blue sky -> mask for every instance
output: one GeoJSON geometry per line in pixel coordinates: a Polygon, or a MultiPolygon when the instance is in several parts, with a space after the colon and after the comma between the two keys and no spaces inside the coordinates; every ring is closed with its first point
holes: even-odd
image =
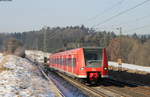
{"type": "Polygon", "coordinates": [[[111,20],[111,21],[104,23],[102,22],[111,16],[115,15],[120,12],[134,6],[139,3],[145,1],[143,0],[12,0],[12,2],[0,2],[0,32],[20,32],[41,29],[44,25],[52,27],[60,26],[60,27],[80,25],[83,24],[88,27],[91,27],[99,23],[103,23],[102,25],[97,26],[93,27],[98,30],[114,31],[114,32],[118,33],[117,29],[115,28],[121,27],[123,28],[123,32],[128,34],[136,32],[139,34],[150,34],[150,2],[145,3],[144,5],[137,8],[111,20]],[[119,4],[117,3],[120,2],[119,4]],[[97,16],[96,18],[94,17],[97,16]]]}

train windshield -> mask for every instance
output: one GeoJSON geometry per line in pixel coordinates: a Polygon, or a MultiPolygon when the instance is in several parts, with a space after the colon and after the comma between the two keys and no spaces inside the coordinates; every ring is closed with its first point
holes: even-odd
{"type": "Polygon", "coordinates": [[[85,62],[87,67],[100,67],[102,64],[102,49],[98,48],[92,49],[94,48],[89,49],[91,48],[86,48],[85,50],[84,48],[84,52],[85,62]]]}

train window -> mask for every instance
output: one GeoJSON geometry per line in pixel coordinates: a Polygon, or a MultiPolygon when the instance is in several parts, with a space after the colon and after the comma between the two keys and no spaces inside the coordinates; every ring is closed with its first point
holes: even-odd
{"type": "Polygon", "coordinates": [[[50,63],[53,64],[52,62],[52,58],[50,58],[50,63]]]}
{"type": "Polygon", "coordinates": [[[64,66],[65,64],[65,58],[63,56],[62,63],[64,66]]]}
{"type": "Polygon", "coordinates": [[[61,57],[61,65],[63,65],[63,57],[61,57]]]}
{"type": "Polygon", "coordinates": [[[66,58],[66,63],[68,66],[72,66],[72,58],[66,58]]]}
{"type": "Polygon", "coordinates": [[[101,52],[97,50],[93,50],[89,51],[85,51],[85,56],[86,60],[102,60],[102,52],[101,52]]]}
{"type": "Polygon", "coordinates": [[[58,58],[55,58],[54,61],[56,65],[58,62],[58,58]]]}
{"type": "Polygon", "coordinates": [[[63,65],[65,65],[65,58],[63,58],[63,65]]]}
{"type": "Polygon", "coordinates": [[[75,68],[76,64],[76,58],[72,58],[72,66],[74,66],[75,68]]]}
{"type": "Polygon", "coordinates": [[[58,60],[58,64],[62,65],[61,64],[61,60],[62,59],[58,58],[59,62],[58,60]]]}
{"type": "Polygon", "coordinates": [[[66,60],[66,64],[68,67],[68,61],[66,57],[65,62],[66,60]]]}
{"type": "Polygon", "coordinates": [[[55,64],[55,57],[53,60],[53,64],[55,64]]]}
{"type": "Polygon", "coordinates": [[[59,63],[61,66],[61,56],[59,59],[59,63]]]}
{"type": "Polygon", "coordinates": [[[57,60],[58,60],[57,63],[57,64],[61,63],[59,61],[59,57],[57,60]]]}
{"type": "Polygon", "coordinates": [[[55,58],[55,64],[57,64],[57,58],[55,58]]]}
{"type": "Polygon", "coordinates": [[[61,57],[61,65],[63,65],[63,57],[61,57]]]}
{"type": "Polygon", "coordinates": [[[52,64],[54,64],[54,59],[52,57],[52,64]]]}
{"type": "Polygon", "coordinates": [[[54,65],[54,57],[52,60],[52,61],[54,65]]]}
{"type": "Polygon", "coordinates": [[[86,53],[85,56],[86,56],[86,60],[98,60],[98,54],[94,52],[89,52],[91,53],[86,53]]]}
{"type": "Polygon", "coordinates": [[[76,58],[66,58],[64,64],[68,65],[69,66],[76,66],[76,58]]]}
{"type": "Polygon", "coordinates": [[[66,58],[66,63],[69,67],[69,60],[68,59],[70,58],[66,58]]]}
{"type": "Polygon", "coordinates": [[[56,64],[56,57],[54,60],[54,64],[56,64]]]}
{"type": "Polygon", "coordinates": [[[56,64],[56,58],[54,58],[54,64],[56,64]]]}
{"type": "Polygon", "coordinates": [[[72,59],[70,58],[68,58],[68,65],[72,66],[72,59]]]}
{"type": "Polygon", "coordinates": [[[57,64],[59,64],[59,58],[57,58],[57,64]]]}
{"type": "Polygon", "coordinates": [[[97,67],[98,67],[102,65],[102,49],[84,49],[84,54],[86,65],[89,67],[94,67],[92,66],[97,67]]]}
{"type": "Polygon", "coordinates": [[[64,58],[63,62],[64,60],[64,65],[68,65],[66,63],[66,58],[64,58]]]}
{"type": "Polygon", "coordinates": [[[51,60],[51,61],[53,65],[53,57],[51,60]]]}

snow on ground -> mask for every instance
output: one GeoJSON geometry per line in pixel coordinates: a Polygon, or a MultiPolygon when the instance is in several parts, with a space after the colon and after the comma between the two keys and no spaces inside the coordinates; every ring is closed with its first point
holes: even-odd
{"type": "Polygon", "coordinates": [[[2,57],[2,53],[0,53],[0,60],[2,57]]]}
{"type": "Polygon", "coordinates": [[[41,77],[41,73],[38,71],[37,67],[33,65],[27,60],[26,59],[11,55],[6,55],[8,56],[3,56],[0,60],[0,97],[60,97],[60,95],[57,90],[55,85],[51,83],[50,83],[41,77]]]}
{"type": "MultiPolygon", "coordinates": [[[[139,66],[137,65],[132,64],[122,63],[122,68],[124,68],[134,70],[142,71],[150,73],[150,67],[139,66]]],[[[118,67],[118,63],[114,62],[109,62],[111,61],[108,62],[109,66],[111,66],[118,67]]]]}
{"type": "Polygon", "coordinates": [[[44,62],[44,57],[47,57],[48,58],[50,54],[51,53],[46,53],[42,51],[34,50],[26,50],[25,52],[27,56],[33,59],[35,59],[39,62],[44,62]]]}

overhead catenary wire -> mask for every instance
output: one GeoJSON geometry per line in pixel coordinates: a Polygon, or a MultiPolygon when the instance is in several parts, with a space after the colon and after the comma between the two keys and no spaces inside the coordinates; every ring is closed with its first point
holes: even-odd
{"type": "Polygon", "coordinates": [[[125,25],[135,22],[138,22],[143,20],[148,19],[150,18],[150,14],[148,15],[146,15],[135,19],[130,21],[123,22],[119,24],[118,24],[114,26],[125,25]]]}
{"type": "Polygon", "coordinates": [[[105,20],[97,24],[92,26],[92,28],[96,27],[109,21],[115,18],[128,12],[136,8],[141,6],[146,3],[150,1],[150,0],[146,0],[132,7],[120,12],[117,14],[113,16],[112,16],[105,20]]]}
{"type": "Polygon", "coordinates": [[[126,0],[122,0],[118,1],[118,2],[114,4],[110,7],[104,10],[100,13],[86,20],[89,21],[90,21],[94,20],[108,12],[112,10],[118,6],[119,6],[126,0]]]}
{"type": "MultiPolygon", "coordinates": [[[[141,17],[137,18],[136,18],[133,20],[123,22],[119,24],[113,25],[113,27],[107,27],[108,30],[109,29],[116,29],[116,27],[115,26],[126,25],[137,22],[145,20],[150,18],[150,13],[149,15],[145,15],[141,17]]],[[[103,29],[106,28],[106,27],[102,28],[104,27],[100,27],[103,29]]],[[[124,26],[122,26],[122,27],[123,27],[124,26]]]]}
{"type": "Polygon", "coordinates": [[[150,24],[146,25],[134,28],[126,31],[126,32],[130,32],[134,31],[145,28],[150,27],[150,24]]]}

